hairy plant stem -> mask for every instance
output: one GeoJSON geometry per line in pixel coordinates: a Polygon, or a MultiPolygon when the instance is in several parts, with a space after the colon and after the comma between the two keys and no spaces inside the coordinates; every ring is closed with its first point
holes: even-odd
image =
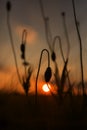
{"type": "MultiPolygon", "coordinates": [[[[61,15],[62,15],[63,23],[64,30],[67,42],[67,54],[66,58],[68,59],[69,58],[70,50],[70,43],[67,29],[66,20],[66,16],[65,12],[62,12],[61,15]]],[[[69,86],[69,90],[70,92],[72,88],[70,87],[72,86],[70,80],[69,74],[67,69],[66,67],[66,70],[68,81],[69,86]]],[[[63,58],[64,63],[65,63],[65,59],[63,58]]]]}
{"type": "Polygon", "coordinates": [[[52,38],[51,33],[47,30],[49,30],[49,18],[45,16],[43,5],[42,0],[39,0],[41,11],[42,16],[44,23],[45,28],[45,32],[47,43],[49,47],[49,48],[51,51],[52,53],[52,48],[50,44],[52,42],[52,38]]]}
{"type": "Polygon", "coordinates": [[[83,95],[85,95],[85,89],[84,80],[83,67],[83,61],[82,48],[82,42],[79,30],[76,16],[75,4],[74,0],[72,0],[73,10],[75,23],[77,33],[79,41],[80,53],[80,59],[81,71],[82,85],[83,91],[83,95]]]}
{"type": "Polygon", "coordinates": [[[70,49],[70,45],[68,33],[66,23],[65,14],[66,16],[65,12],[62,12],[63,24],[65,34],[67,42],[67,57],[66,55],[67,59],[69,57],[70,49]]]}
{"type": "Polygon", "coordinates": [[[37,83],[40,70],[41,63],[43,52],[46,51],[48,55],[48,67],[50,67],[50,60],[49,51],[47,49],[43,49],[41,52],[40,59],[39,60],[39,64],[37,73],[35,86],[35,103],[37,107],[37,99],[38,91],[38,87],[37,83]]]}
{"type": "Polygon", "coordinates": [[[10,15],[8,11],[7,14],[7,24],[10,38],[11,45],[13,53],[15,64],[18,77],[20,83],[22,86],[22,83],[19,72],[17,62],[16,55],[14,47],[13,39],[12,34],[10,22],[10,15]]]}
{"type": "MultiPolygon", "coordinates": [[[[54,58],[52,60],[54,61],[55,69],[55,74],[54,74],[57,86],[60,88],[61,88],[61,87],[60,83],[61,85],[61,79],[59,75],[59,71],[56,60],[56,56],[54,51],[54,47],[57,39],[59,40],[59,44],[61,55],[63,59],[64,63],[66,63],[66,61],[64,57],[62,48],[60,36],[55,36],[53,40],[51,34],[51,33],[49,25],[49,18],[45,16],[43,5],[42,0],[39,0],[41,9],[42,16],[45,26],[45,31],[47,43],[52,54],[52,58],[54,58]],[[52,42],[52,47],[51,45],[52,42]]],[[[69,46],[68,48],[68,52],[69,52],[69,46]]],[[[69,83],[70,85],[70,81],[69,79],[69,83]]],[[[66,54],[68,55],[68,53],[66,54]]],[[[65,73],[65,70],[64,71],[65,73]]],[[[68,71],[67,72],[68,74],[68,71]]]]}

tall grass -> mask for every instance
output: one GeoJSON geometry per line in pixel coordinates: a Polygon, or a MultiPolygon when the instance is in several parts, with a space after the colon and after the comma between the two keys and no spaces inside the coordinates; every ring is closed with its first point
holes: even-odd
{"type": "Polygon", "coordinates": [[[28,91],[30,87],[30,79],[33,71],[31,65],[30,64],[26,59],[26,53],[25,55],[26,49],[26,42],[27,34],[27,30],[24,29],[22,35],[22,40],[20,48],[21,52],[21,58],[23,62],[24,69],[25,73],[23,77],[22,78],[22,85],[25,91],[26,95],[28,95],[28,91]]]}
{"type": "MultiPolygon", "coordinates": [[[[63,22],[63,26],[66,38],[67,44],[67,53],[66,57],[69,61],[70,49],[70,42],[67,28],[66,18],[66,14],[67,13],[63,12],[61,14],[63,22]]],[[[68,82],[69,87],[68,92],[71,96],[72,95],[72,91],[73,87],[75,84],[74,82],[71,84],[69,73],[66,67],[66,70],[68,82]]],[[[63,58],[64,63],[65,63],[65,59],[63,58]]]]}
{"type": "Polygon", "coordinates": [[[84,90],[85,86],[84,83],[84,79],[83,66],[83,53],[82,46],[82,42],[79,30],[78,25],[76,13],[75,4],[74,0],[72,0],[73,9],[74,17],[75,24],[78,37],[79,41],[80,55],[80,60],[81,72],[82,86],[83,90],[83,94],[85,94],[84,90]]]}
{"type": "Polygon", "coordinates": [[[11,6],[11,2],[9,1],[8,0],[6,4],[7,14],[7,23],[8,29],[10,40],[11,45],[13,53],[15,64],[18,77],[20,84],[21,82],[21,80],[18,67],[17,61],[16,54],[14,46],[13,38],[12,33],[10,21],[10,16],[11,6]]]}
{"type": "Polygon", "coordinates": [[[22,35],[22,42],[20,47],[21,53],[21,58],[23,61],[23,65],[25,70],[25,74],[21,79],[21,76],[20,76],[18,67],[17,58],[14,45],[12,34],[10,20],[10,16],[11,6],[11,2],[9,1],[8,0],[6,4],[7,14],[7,24],[9,33],[10,41],[13,53],[15,64],[18,77],[20,83],[23,87],[25,91],[26,95],[28,95],[28,91],[30,86],[30,80],[32,73],[33,70],[32,69],[30,64],[26,61],[26,57],[25,53],[26,49],[26,42],[27,32],[24,28],[22,35]]]}

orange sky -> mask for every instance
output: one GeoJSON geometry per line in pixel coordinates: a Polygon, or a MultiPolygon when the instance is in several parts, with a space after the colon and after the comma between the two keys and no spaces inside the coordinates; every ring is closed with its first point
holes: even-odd
{"type": "MultiPolygon", "coordinates": [[[[50,53],[50,51],[46,41],[44,24],[43,19],[41,15],[40,5],[38,0],[27,0],[27,2],[24,1],[26,0],[11,0],[12,5],[12,9],[10,13],[12,33],[16,55],[17,57],[18,67],[24,69],[23,68],[22,65],[22,61],[20,57],[21,53],[20,52],[20,46],[22,38],[22,33],[23,29],[27,29],[28,34],[27,39],[26,56],[27,60],[32,66],[34,70],[33,73],[32,80],[32,84],[35,84],[35,80],[37,72],[41,50],[45,48],[49,50],[50,53]]],[[[64,1],[66,0],[43,0],[44,7],[45,13],[50,19],[50,27],[52,34],[52,39],[55,35],[59,35],[61,36],[64,54],[66,57],[67,49],[67,45],[66,38],[64,33],[64,29],[62,23],[61,12],[64,11],[66,12],[66,18],[67,26],[70,42],[70,53],[69,57],[68,70],[70,70],[70,76],[71,82],[77,82],[81,81],[80,61],[79,58],[79,46],[78,39],[75,28],[74,20],[73,16],[72,5],[70,0],[64,1]]],[[[17,84],[18,80],[16,76],[14,76],[15,70],[15,64],[11,46],[10,41],[6,20],[7,20],[6,4],[7,0],[1,0],[0,3],[0,87],[5,89],[7,90],[11,87],[3,87],[6,86],[12,86],[8,84],[13,84],[14,87],[11,88],[11,91],[19,89],[18,88],[16,84],[17,84]]],[[[87,12],[87,1],[76,0],[76,5],[78,20],[80,23],[80,29],[82,40],[83,52],[83,56],[84,76],[84,80],[87,81],[87,73],[86,75],[87,69],[87,44],[86,46],[87,40],[87,28],[86,30],[87,23],[87,19],[85,15],[85,12],[87,12]]],[[[60,73],[60,76],[63,68],[63,63],[60,52],[58,42],[55,47],[55,51],[57,56],[57,61],[60,73]]],[[[40,77],[39,78],[42,79],[41,77],[42,77],[47,65],[47,55],[44,54],[42,61],[40,73],[40,77]]],[[[51,66],[53,73],[54,71],[54,65],[52,61],[51,62],[51,66]]],[[[20,87],[19,86],[20,92],[24,90],[20,87]]],[[[35,85],[31,85],[33,86],[32,89],[35,85]]],[[[22,71],[21,69],[19,70],[22,71]]]]}
{"type": "MultiPolygon", "coordinates": [[[[17,92],[22,94],[23,93],[24,95],[24,91],[21,85],[18,80],[18,78],[16,74],[15,70],[12,70],[9,74],[10,69],[7,73],[2,71],[1,73],[0,71],[0,90],[4,92],[10,93],[13,92],[17,92]]],[[[45,83],[45,81],[42,81],[42,80],[38,78],[37,87],[38,85],[38,94],[43,94],[50,95],[51,93],[50,92],[46,93],[42,90],[42,87],[45,83]]],[[[35,78],[33,74],[30,81],[31,86],[29,92],[29,93],[34,94],[35,92],[35,78]]],[[[51,86],[51,89],[55,94],[56,90],[55,92],[56,88],[53,86],[52,85],[50,82],[51,86]]]]}
{"type": "MultiPolygon", "coordinates": [[[[23,87],[18,80],[17,73],[16,74],[15,69],[8,69],[10,70],[2,71],[0,73],[0,91],[8,93],[13,93],[11,92],[16,93],[25,94],[23,87]]],[[[46,84],[45,80],[44,82],[44,78],[41,74],[38,78],[37,87],[38,85],[38,94],[47,95],[51,95],[51,93],[52,92],[52,93],[57,94],[57,85],[56,87],[55,83],[53,83],[49,82],[50,86],[51,86],[50,90],[51,90],[51,92],[49,91],[50,92],[44,92],[42,88],[44,84],[46,84]]],[[[36,79],[35,75],[32,74],[32,76],[30,82],[31,85],[29,91],[30,94],[35,94],[35,87],[36,79]]],[[[75,88],[73,90],[74,94],[78,95],[76,94],[78,94],[78,90],[75,85],[75,88]]],[[[22,79],[22,74],[21,77],[22,79]]],[[[52,77],[51,80],[52,82],[52,77]]],[[[81,94],[81,91],[80,92],[81,94]]]]}

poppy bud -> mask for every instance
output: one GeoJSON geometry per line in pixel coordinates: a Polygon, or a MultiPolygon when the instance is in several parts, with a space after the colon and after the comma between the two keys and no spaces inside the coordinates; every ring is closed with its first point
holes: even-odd
{"type": "Polygon", "coordinates": [[[9,0],[6,5],[7,11],[10,11],[11,9],[11,2],[9,0]]]}
{"type": "Polygon", "coordinates": [[[51,55],[52,60],[55,61],[56,60],[56,56],[54,52],[54,50],[51,55]]]}
{"type": "Polygon", "coordinates": [[[48,67],[45,72],[45,76],[44,74],[45,78],[45,81],[48,82],[49,82],[50,79],[52,75],[51,69],[52,68],[48,67]]]}
{"type": "Polygon", "coordinates": [[[22,53],[26,52],[25,51],[25,44],[22,43],[20,47],[22,53]]]}

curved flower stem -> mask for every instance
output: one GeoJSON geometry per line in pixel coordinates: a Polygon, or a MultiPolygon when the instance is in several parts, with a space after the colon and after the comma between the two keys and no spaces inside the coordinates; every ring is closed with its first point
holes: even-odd
{"type": "Polygon", "coordinates": [[[70,43],[68,33],[67,29],[65,16],[66,16],[65,12],[62,12],[63,23],[64,29],[65,34],[67,42],[67,57],[66,55],[67,59],[69,57],[70,49],[70,43]]]}
{"type": "MultiPolygon", "coordinates": [[[[52,40],[51,32],[50,30],[49,23],[49,18],[45,16],[43,5],[42,0],[39,0],[40,5],[41,9],[42,16],[44,21],[45,27],[45,31],[47,43],[52,54],[52,59],[53,57],[52,61],[53,60],[55,64],[55,70],[56,82],[58,85],[59,87],[60,81],[59,70],[57,66],[57,62],[55,61],[56,57],[54,50],[54,46],[52,46],[51,45],[52,42],[53,41],[53,45],[54,45],[57,39],[59,40],[60,49],[61,53],[64,63],[66,62],[64,56],[61,44],[61,40],[59,36],[54,37],[54,39],[52,40]]],[[[67,58],[69,54],[69,48],[70,48],[68,44],[67,58]]],[[[68,72],[67,70],[67,76],[68,74],[68,72]]],[[[69,80],[69,84],[70,84],[70,80],[69,80]]],[[[68,80],[69,78],[69,76],[68,76],[68,80]]]]}
{"type": "Polygon", "coordinates": [[[52,38],[49,28],[49,18],[45,16],[43,5],[42,0],[39,0],[41,11],[42,17],[44,22],[45,28],[46,39],[49,47],[52,53],[52,48],[50,44],[52,40],[52,38]]]}
{"type": "Polygon", "coordinates": [[[7,24],[10,38],[11,45],[13,53],[15,64],[18,77],[20,83],[22,86],[22,83],[19,72],[17,62],[16,55],[14,47],[13,39],[12,34],[10,22],[10,15],[8,10],[7,13],[7,24]]]}
{"type": "Polygon", "coordinates": [[[72,0],[73,10],[75,23],[77,33],[79,41],[80,51],[80,59],[81,71],[82,85],[83,91],[83,95],[85,95],[85,89],[84,80],[83,67],[83,61],[82,48],[82,42],[79,30],[76,16],[76,13],[74,0],[72,0]]]}
{"type": "Polygon", "coordinates": [[[52,53],[51,41],[52,43],[52,38],[50,29],[49,22],[49,18],[45,18],[45,29],[46,39],[50,50],[52,53]]]}
{"type": "Polygon", "coordinates": [[[37,84],[39,73],[41,64],[42,56],[43,52],[46,51],[48,55],[48,68],[50,65],[50,60],[49,51],[47,49],[43,49],[41,52],[39,63],[38,70],[36,78],[36,82],[35,89],[36,87],[35,94],[35,103],[37,107],[37,92],[38,88],[37,84]]]}
{"type": "MultiPolygon", "coordinates": [[[[61,13],[63,20],[63,22],[64,30],[67,42],[67,49],[68,47],[67,52],[67,59],[69,57],[70,49],[70,43],[67,29],[66,20],[66,16],[65,12],[63,12],[61,13]]],[[[67,70],[66,69],[67,75],[69,86],[69,87],[70,92],[72,88],[70,87],[72,86],[70,80],[69,75],[67,70]]]]}
{"type": "Polygon", "coordinates": [[[24,29],[22,35],[22,43],[26,43],[27,31],[28,30],[24,29]]]}
{"type": "Polygon", "coordinates": [[[62,47],[60,35],[59,37],[58,35],[54,37],[53,44],[53,51],[54,49],[55,45],[57,38],[59,42],[59,44],[60,50],[63,61],[65,62],[65,60],[62,47]]]}
{"type": "MultiPolygon", "coordinates": [[[[61,54],[64,64],[66,63],[66,60],[64,56],[62,47],[61,40],[60,36],[55,36],[53,42],[53,51],[54,49],[57,38],[59,42],[59,45],[61,54]]],[[[68,72],[67,67],[66,70],[68,81],[70,87],[71,85],[71,84],[68,72]]],[[[68,57],[67,58],[68,60],[68,57]]]]}
{"type": "MultiPolygon", "coordinates": [[[[53,52],[55,52],[54,49],[56,42],[57,39],[59,42],[59,46],[62,58],[65,64],[65,60],[62,48],[61,40],[60,36],[55,36],[53,40],[52,47],[53,48],[53,52]]],[[[57,66],[57,62],[55,61],[54,60],[55,68],[55,77],[56,83],[59,88],[62,87],[60,85],[61,83],[60,82],[61,80],[59,74],[59,70],[57,66]]]]}

